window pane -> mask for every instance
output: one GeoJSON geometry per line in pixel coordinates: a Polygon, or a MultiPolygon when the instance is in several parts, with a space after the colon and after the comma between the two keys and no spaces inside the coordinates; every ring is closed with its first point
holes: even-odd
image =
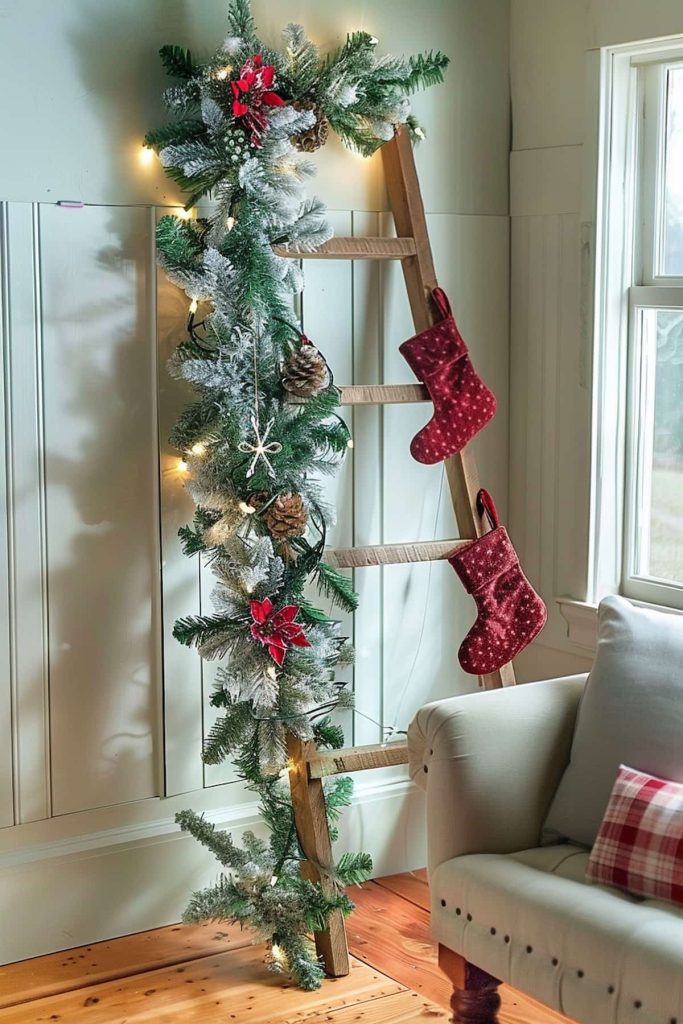
{"type": "Polygon", "coordinates": [[[638,575],[683,583],[683,312],[676,310],[644,310],[641,321],[643,333],[640,399],[640,435],[638,505],[641,510],[637,527],[637,569],[638,575]]]}
{"type": "Polygon", "coordinates": [[[663,271],[665,275],[683,276],[683,68],[673,68],[668,73],[667,123],[666,128],[666,177],[665,190],[663,271]]]}

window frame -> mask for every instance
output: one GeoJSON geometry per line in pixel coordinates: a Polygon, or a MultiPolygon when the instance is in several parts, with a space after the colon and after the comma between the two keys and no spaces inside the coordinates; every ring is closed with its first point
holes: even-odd
{"type": "Polygon", "coordinates": [[[642,543],[636,500],[644,507],[643,475],[637,453],[644,453],[651,426],[642,416],[642,385],[653,387],[654,373],[649,383],[641,376],[642,342],[636,329],[643,309],[683,309],[683,277],[661,274],[663,265],[665,180],[666,74],[670,67],[683,67],[683,37],[647,43],[609,48],[601,50],[598,96],[597,167],[593,167],[595,186],[595,271],[593,281],[593,408],[590,541],[587,601],[595,603],[606,593],[621,593],[636,600],[683,609],[683,585],[643,576],[637,572],[638,543],[642,543]]]}

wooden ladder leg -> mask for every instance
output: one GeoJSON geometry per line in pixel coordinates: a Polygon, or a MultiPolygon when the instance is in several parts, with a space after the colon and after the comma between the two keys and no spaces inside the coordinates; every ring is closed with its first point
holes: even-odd
{"type": "MultiPolygon", "coordinates": [[[[308,761],[315,753],[315,744],[311,741],[305,742],[291,736],[288,740],[288,753],[291,763],[289,773],[294,817],[300,844],[307,859],[301,866],[302,877],[321,884],[324,890],[331,893],[334,885],[329,878],[319,870],[317,865],[324,869],[332,866],[332,851],[327,819],[322,779],[310,778],[308,761]]],[[[348,949],[344,919],[341,911],[335,911],[329,919],[327,931],[315,933],[316,949],[324,964],[328,976],[339,977],[348,975],[350,970],[348,949]]]]}
{"type": "Polygon", "coordinates": [[[463,957],[439,943],[438,952],[440,969],[448,976],[453,986],[453,993],[451,999],[451,1007],[454,1013],[453,1024],[498,1024],[498,1010],[502,1004],[498,990],[499,981],[469,962],[463,957]]]}

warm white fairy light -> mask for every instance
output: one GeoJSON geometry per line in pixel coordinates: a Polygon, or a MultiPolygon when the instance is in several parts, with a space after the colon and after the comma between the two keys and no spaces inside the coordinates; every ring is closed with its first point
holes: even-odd
{"type": "Polygon", "coordinates": [[[416,137],[422,140],[426,137],[425,134],[424,130],[419,126],[418,126],[414,129],[414,133],[416,137]]]}
{"type": "Polygon", "coordinates": [[[347,446],[349,449],[353,449],[354,447],[354,443],[353,439],[350,438],[347,442],[347,446]]]}
{"type": "Polygon", "coordinates": [[[192,299],[192,300],[189,306],[189,313],[193,315],[197,312],[198,307],[198,303],[197,299],[192,299]]]}
{"type": "Polygon", "coordinates": [[[153,161],[155,155],[153,150],[149,147],[143,145],[140,150],[139,154],[139,158],[140,162],[143,166],[149,166],[153,161]]]}
{"type": "Polygon", "coordinates": [[[274,962],[278,964],[284,964],[284,956],[283,952],[281,948],[277,943],[273,943],[271,949],[271,955],[274,962]]]}
{"type": "Polygon", "coordinates": [[[192,219],[193,214],[192,210],[187,210],[181,207],[176,212],[176,216],[180,219],[184,220],[188,220],[192,219]]]}
{"type": "Polygon", "coordinates": [[[226,222],[226,226],[228,231],[232,231],[234,227],[235,223],[235,218],[232,216],[228,216],[226,222]]]}
{"type": "Polygon", "coordinates": [[[206,452],[206,447],[203,443],[199,442],[192,446],[190,450],[191,454],[199,457],[203,456],[206,452]]]}
{"type": "Polygon", "coordinates": [[[187,472],[188,468],[188,464],[185,459],[179,459],[177,465],[177,470],[182,473],[187,472]]]}
{"type": "Polygon", "coordinates": [[[272,875],[270,883],[273,888],[277,883],[278,879],[276,875],[272,875]]]}
{"type": "Polygon", "coordinates": [[[372,36],[371,36],[369,41],[370,45],[374,46],[378,45],[379,41],[378,37],[372,36]]]}
{"type": "Polygon", "coordinates": [[[233,70],[231,65],[227,65],[218,70],[215,77],[220,80],[225,80],[233,70]]]}

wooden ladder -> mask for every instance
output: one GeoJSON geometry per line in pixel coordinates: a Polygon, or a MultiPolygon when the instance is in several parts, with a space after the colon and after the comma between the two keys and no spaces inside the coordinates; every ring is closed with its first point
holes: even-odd
{"type": "MultiPolygon", "coordinates": [[[[312,252],[275,248],[277,255],[298,259],[401,260],[415,331],[420,333],[442,317],[430,297],[437,283],[421,194],[408,131],[404,126],[381,149],[388,193],[398,238],[336,237],[312,252]]],[[[407,743],[401,742],[363,746],[331,751],[317,751],[313,742],[303,742],[292,737],[289,742],[290,777],[294,814],[301,845],[308,860],[302,866],[302,875],[332,890],[333,882],[324,871],[333,864],[322,781],[327,776],[408,763],[407,743]]],[[[462,543],[486,533],[489,525],[478,514],[476,500],[480,485],[474,455],[467,448],[445,461],[446,471],[460,539],[358,547],[326,551],[325,559],[338,568],[354,568],[445,559],[462,543]]],[[[385,404],[429,401],[426,388],[420,384],[341,386],[341,405],[385,404]]],[[[335,977],[349,974],[349,960],[344,921],[340,911],[331,916],[327,930],[315,935],[316,946],[328,974],[335,977]]],[[[488,689],[515,684],[513,665],[507,664],[498,671],[480,678],[480,685],[488,689]]]]}

